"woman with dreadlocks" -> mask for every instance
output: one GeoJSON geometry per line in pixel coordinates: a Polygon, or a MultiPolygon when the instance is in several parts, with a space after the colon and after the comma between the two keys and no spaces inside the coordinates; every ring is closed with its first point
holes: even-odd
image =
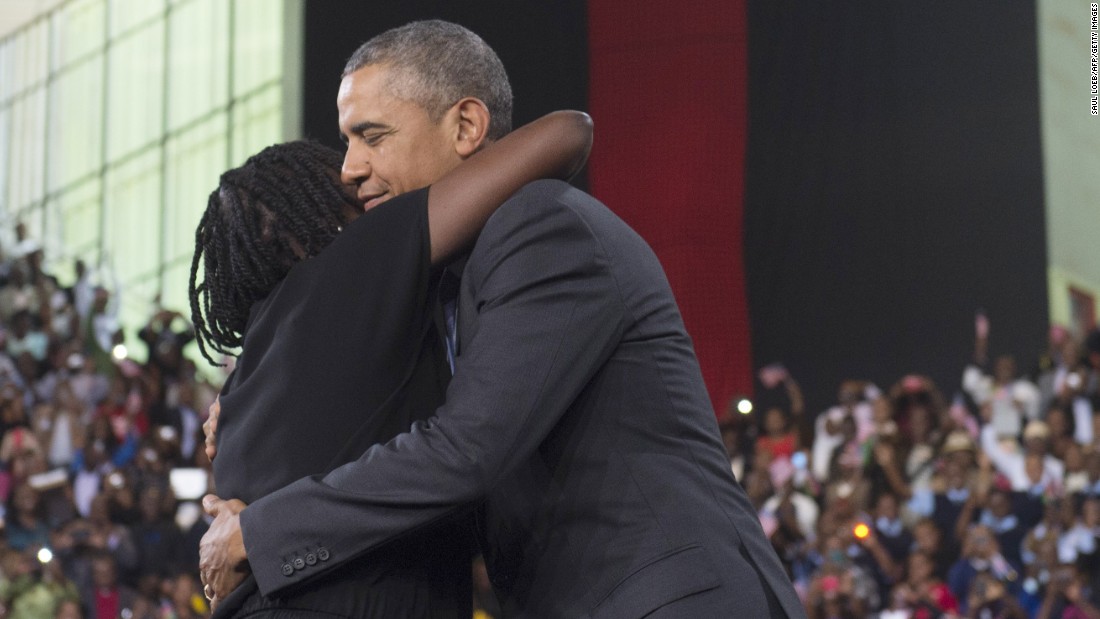
{"type": "MultiPolygon", "coordinates": [[[[440,405],[450,373],[437,298],[445,260],[471,243],[492,211],[527,182],[546,177],[568,178],[584,163],[591,141],[591,119],[579,112],[557,112],[521,128],[466,160],[429,188],[401,194],[361,214],[355,198],[340,182],[341,155],[317,144],[297,142],[269,147],[221,177],[198,227],[190,283],[192,317],[202,353],[213,364],[212,351],[229,354],[240,346],[238,361],[221,394],[215,469],[218,493],[251,502],[302,477],[327,472],[362,455],[370,445],[385,442],[431,414],[440,405]]],[[[466,517],[457,517],[414,536],[407,536],[327,576],[311,581],[308,589],[277,600],[263,598],[251,577],[218,604],[216,615],[371,617],[469,617],[472,542],[466,517]]],[[[340,550],[313,547],[287,559],[283,571],[308,569],[340,550]]]]}

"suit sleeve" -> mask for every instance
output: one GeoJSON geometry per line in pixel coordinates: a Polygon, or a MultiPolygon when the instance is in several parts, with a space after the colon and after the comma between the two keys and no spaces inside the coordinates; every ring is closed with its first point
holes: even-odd
{"type": "Polygon", "coordinates": [[[393,539],[427,525],[484,496],[502,478],[533,453],[614,348],[623,333],[624,309],[604,251],[577,211],[562,200],[563,195],[585,196],[556,181],[541,181],[525,187],[503,206],[485,227],[465,274],[477,312],[475,333],[465,339],[445,403],[432,418],[386,444],[373,446],[360,458],[326,475],[302,479],[253,503],[241,513],[242,530],[251,567],[265,596],[325,573],[393,539]]]}

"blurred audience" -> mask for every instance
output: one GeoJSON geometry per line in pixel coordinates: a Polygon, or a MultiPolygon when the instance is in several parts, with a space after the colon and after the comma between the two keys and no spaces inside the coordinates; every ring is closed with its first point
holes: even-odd
{"type": "Polygon", "coordinates": [[[1100,331],[1078,336],[1063,327],[1053,327],[1036,375],[1021,376],[1014,358],[1005,354],[988,360],[990,321],[980,313],[975,320],[974,352],[950,401],[927,376],[906,375],[883,391],[863,379],[844,380],[839,386],[836,404],[817,414],[807,412],[793,375],[777,363],[762,368],[758,376],[762,416],[740,414],[732,407],[719,421],[732,464],[811,617],[946,618],[1100,618],[1100,431],[1099,415],[1100,331]]]}
{"type": "Polygon", "coordinates": [[[120,291],[117,285],[76,261],[76,281],[67,289],[43,269],[43,249],[31,239],[21,238],[17,251],[0,261],[0,598],[0,617],[151,618],[201,617],[210,614],[197,579],[197,540],[207,525],[196,500],[210,487],[209,462],[201,450],[201,424],[219,387],[202,378],[183,350],[194,338],[192,327],[180,313],[158,308],[136,335],[147,346],[145,363],[128,357],[117,345],[125,341],[118,313],[120,291]]]}

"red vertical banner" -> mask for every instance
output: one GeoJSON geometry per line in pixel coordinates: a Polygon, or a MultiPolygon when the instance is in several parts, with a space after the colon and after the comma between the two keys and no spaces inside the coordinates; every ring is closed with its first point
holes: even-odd
{"type": "Polygon", "coordinates": [[[716,412],[723,411],[731,397],[752,391],[752,363],[742,244],[745,147],[747,142],[747,21],[745,0],[686,0],[678,2],[651,0],[588,0],[590,69],[589,110],[595,122],[595,144],[588,164],[591,192],[625,219],[654,248],[667,273],[693,341],[716,412]]]}

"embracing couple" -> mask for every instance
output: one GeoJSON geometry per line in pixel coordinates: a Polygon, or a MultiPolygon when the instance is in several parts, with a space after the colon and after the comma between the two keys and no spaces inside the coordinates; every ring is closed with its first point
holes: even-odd
{"type": "Polygon", "coordinates": [[[591,141],[591,121],[581,112],[557,112],[511,132],[511,90],[500,59],[478,36],[456,24],[427,20],[385,32],[358,48],[345,67],[336,102],[346,155],[304,141],[270,147],[222,176],[197,231],[191,283],[192,312],[204,354],[242,350],[206,428],[219,496],[203,500],[213,524],[201,543],[201,575],[218,617],[470,617],[470,557],[481,551],[505,617],[803,617],[803,610],[744,493],[730,472],[692,345],[658,260],[643,240],[597,200],[563,182],[584,164],[591,141]]]}

